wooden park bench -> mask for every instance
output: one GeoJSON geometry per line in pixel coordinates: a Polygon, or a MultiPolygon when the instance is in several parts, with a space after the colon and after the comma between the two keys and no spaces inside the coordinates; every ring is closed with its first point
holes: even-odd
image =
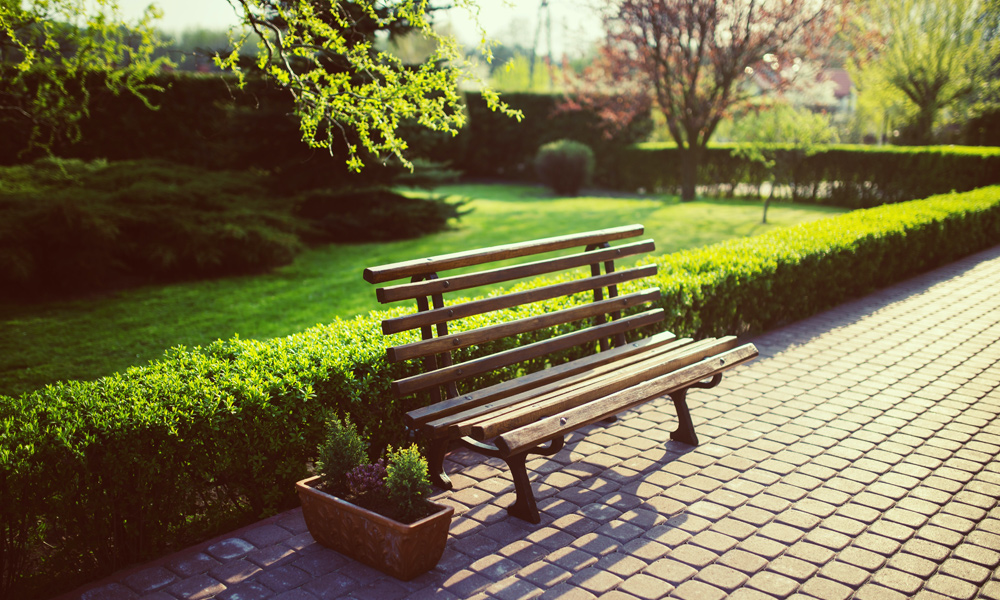
{"type": "Polygon", "coordinates": [[[662,308],[622,316],[624,310],[649,305],[661,296],[657,287],[619,296],[618,284],[655,275],[656,265],[615,270],[615,260],[651,252],[655,247],[652,239],[613,246],[609,243],[643,234],[640,224],[450,254],[365,269],[364,280],[377,285],[409,277],[410,282],[378,288],[376,294],[381,304],[416,299],[418,312],[382,321],[382,331],[387,335],[420,328],[423,340],[389,347],[387,358],[391,362],[423,358],[423,373],[394,381],[393,390],[400,398],[429,389],[432,404],[406,413],[405,424],[428,442],[431,478],[438,487],[452,488],[442,466],[449,449],[459,444],[483,454],[503,459],[510,468],[517,496],[508,513],[533,523],[541,521],[524,462],[528,454],[553,455],[563,447],[564,435],[664,395],[671,395],[680,425],[670,438],[696,446],[698,442],[686,403],[687,389],[717,386],[724,371],[753,359],[758,353],[753,344],[738,345],[734,336],[700,340],[678,339],[669,331],[627,342],[626,334],[664,319],[662,308]],[[593,302],[466,331],[450,332],[448,322],[578,293],[592,293],[593,302]],[[578,330],[456,363],[452,351],[528,332],[536,332],[567,323],[578,323],[578,330]],[[573,280],[552,282],[524,291],[508,292],[502,288],[487,297],[471,300],[459,297],[446,304],[444,294],[556,273],[574,272],[585,270],[573,280]],[[552,356],[549,367],[475,390],[465,382],[460,393],[458,382],[529,360],[544,360],[552,356]],[[480,265],[545,254],[544,258],[525,263],[484,269],[480,265]],[[557,354],[576,346],[591,350],[584,357],[566,361],[557,354]],[[460,274],[442,275],[452,269],[464,269],[460,274]]]}

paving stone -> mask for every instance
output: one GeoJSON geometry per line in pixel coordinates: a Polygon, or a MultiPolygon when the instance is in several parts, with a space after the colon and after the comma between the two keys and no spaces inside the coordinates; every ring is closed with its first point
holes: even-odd
{"type": "Polygon", "coordinates": [[[707,549],[691,545],[685,545],[673,550],[667,555],[672,559],[698,569],[702,568],[716,561],[720,555],[707,549]]]}
{"type": "Polygon", "coordinates": [[[198,574],[180,580],[166,588],[167,592],[182,600],[206,600],[224,591],[227,587],[206,574],[198,574]]]}
{"type": "Polygon", "coordinates": [[[957,558],[952,558],[945,561],[941,567],[940,572],[947,575],[970,582],[978,586],[983,584],[990,578],[991,570],[978,564],[957,558]]]}
{"type": "Polygon", "coordinates": [[[172,571],[183,577],[190,577],[197,574],[204,573],[221,564],[219,561],[204,553],[196,553],[192,554],[180,556],[168,562],[166,566],[172,571]]]}
{"type": "Polygon", "coordinates": [[[535,598],[542,595],[543,590],[528,581],[511,577],[487,587],[486,592],[493,597],[505,600],[515,600],[535,598]]]}
{"type": "MultiPolygon", "coordinates": [[[[247,541],[239,538],[230,538],[211,545],[204,551],[216,558],[223,561],[241,557],[252,551],[258,549],[254,545],[247,541]]],[[[292,536],[285,536],[286,539],[292,536]]]]}
{"type": "Polygon", "coordinates": [[[726,592],[720,589],[700,581],[689,580],[676,588],[671,595],[675,598],[683,600],[722,600],[727,597],[726,592]]]}
{"type": "MultiPolygon", "coordinates": [[[[568,570],[564,569],[554,564],[545,562],[536,562],[520,570],[517,574],[519,578],[526,580],[543,590],[558,584],[571,578],[573,574],[568,570]]],[[[614,572],[613,568],[608,570],[614,572]]],[[[642,566],[646,566],[643,562],[642,566]]]]}
{"type": "Polygon", "coordinates": [[[789,556],[781,556],[774,560],[769,564],[768,569],[775,572],[800,582],[805,581],[818,571],[818,567],[808,562],[789,556]]]}
{"type": "Polygon", "coordinates": [[[928,582],[926,588],[927,590],[938,593],[944,596],[958,600],[972,600],[978,594],[978,588],[969,582],[942,574],[939,574],[932,577],[928,582]]]}
{"type": "Polygon", "coordinates": [[[147,594],[156,590],[164,587],[177,580],[177,575],[165,568],[157,566],[144,569],[131,574],[123,579],[123,583],[136,592],[140,594],[147,594]]]}
{"type": "MultiPolygon", "coordinates": [[[[209,575],[227,586],[231,586],[242,582],[261,572],[261,568],[257,565],[245,559],[228,562],[210,571],[209,575]]],[[[343,564],[344,559],[337,562],[337,568],[343,564]]],[[[322,575],[324,573],[314,572],[314,576],[322,575]]]]}
{"type": "Polygon", "coordinates": [[[890,568],[884,568],[873,575],[872,581],[882,586],[906,595],[911,597],[923,584],[923,580],[910,574],[890,568]]]}
{"type": "Polygon", "coordinates": [[[741,542],[738,546],[739,549],[753,553],[770,560],[779,556],[787,550],[788,546],[784,544],[756,535],[741,542]]]}
{"type": "Polygon", "coordinates": [[[932,525],[928,525],[921,528],[916,534],[917,538],[926,540],[941,545],[953,548],[959,545],[963,540],[963,535],[958,532],[932,525]]]}
{"type": "MultiPolygon", "coordinates": [[[[268,588],[260,584],[252,582],[244,582],[227,588],[213,597],[219,600],[262,600],[275,598],[275,593],[268,588]]],[[[335,597],[330,595],[322,596],[318,596],[314,594],[312,598],[319,598],[322,600],[335,597]]],[[[352,579],[352,583],[358,583],[352,579]]]]}
{"type": "Polygon", "coordinates": [[[116,582],[94,588],[85,592],[81,596],[81,600],[134,600],[139,597],[135,592],[124,585],[116,582]]]}
{"type": "Polygon", "coordinates": [[[641,573],[627,579],[618,587],[618,591],[628,594],[634,597],[646,600],[655,600],[667,596],[670,592],[674,590],[674,586],[660,579],[641,573]]]}
{"type": "Polygon", "coordinates": [[[837,555],[838,560],[872,573],[876,571],[885,565],[887,560],[885,556],[859,547],[853,546],[845,549],[837,555]]]}
{"type": "Polygon", "coordinates": [[[763,571],[752,576],[749,580],[746,585],[776,598],[786,598],[796,591],[799,586],[799,582],[780,574],[769,571],[763,571]]]}
{"type": "Polygon", "coordinates": [[[1000,553],[983,547],[970,544],[963,544],[954,550],[954,557],[960,559],[979,564],[991,569],[993,569],[1000,565],[1000,553]]]}
{"type": "Polygon", "coordinates": [[[855,600],[908,600],[910,596],[888,588],[870,583],[864,585],[855,593],[855,600]]]}
{"type": "Polygon", "coordinates": [[[587,567],[573,575],[568,581],[571,585],[575,585],[595,594],[600,595],[604,594],[617,587],[623,582],[623,579],[609,572],[593,567],[587,567]]]}
{"type": "Polygon", "coordinates": [[[813,530],[806,535],[805,539],[810,542],[836,551],[840,551],[851,543],[851,537],[842,533],[828,529],[824,527],[813,530]]]}
{"type": "Polygon", "coordinates": [[[732,568],[719,564],[712,564],[699,571],[697,577],[701,581],[727,592],[731,592],[744,585],[749,578],[747,574],[732,568]]]}
{"type": "Polygon", "coordinates": [[[675,586],[679,585],[688,579],[697,574],[697,570],[689,565],[675,560],[671,558],[664,558],[655,562],[646,569],[645,573],[666,581],[675,586]]]}
{"type": "Polygon", "coordinates": [[[836,581],[822,577],[815,577],[805,582],[802,586],[801,590],[810,597],[821,598],[824,600],[846,600],[852,596],[856,587],[846,585],[842,582],[836,581]]]}
{"type": "Polygon", "coordinates": [[[925,579],[935,572],[938,568],[938,564],[930,560],[905,552],[901,552],[889,560],[889,566],[903,572],[925,579]]]}
{"type": "Polygon", "coordinates": [[[561,583],[545,591],[538,597],[542,600],[593,600],[597,598],[593,593],[578,587],[565,583],[561,583]]]}

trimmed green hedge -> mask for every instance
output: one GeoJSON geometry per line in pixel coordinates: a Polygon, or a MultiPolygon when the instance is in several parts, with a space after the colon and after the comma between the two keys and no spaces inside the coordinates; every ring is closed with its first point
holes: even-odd
{"type": "MultiPolygon", "coordinates": [[[[943,147],[878,147],[854,145],[832,145],[818,148],[815,154],[808,155],[787,145],[777,145],[776,160],[786,164],[777,171],[788,175],[776,183],[787,188],[793,201],[820,201],[853,208],[865,208],[955,191],[964,191],[1000,183],[1000,148],[951,146],[943,147]]],[[[639,144],[619,153],[611,159],[611,165],[603,170],[604,184],[621,189],[672,190],[680,186],[680,156],[676,146],[669,144],[639,144]]],[[[718,144],[710,147],[699,171],[699,184],[718,186],[721,193],[731,193],[736,184],[760,185],[768,174],[762,166],[732,155],[735,144],[718,144]]]]}
{"type": "MultiPolygon", "coordinates": [[[[348,415],[373,439],[374,450],[403,441],[402,414],[427,399],[393,400],[388,382],[411,373],[416,367],[386,364],[384,354],[388,341],[380,332],[379,321],[403,308],[320,326],[292,336],[266,341],[222,340],[203,348],[169,350],[162,360],[93,382],[63,382],[17,398],[0,397],[0,581],[0,590],[21,597],[54,589],[54,580],[67,587],[193,542],[195,533],[206,537],[286,506],[293,500],[293,482],[304,475],[322,435],[322,425],[329,410],[348,415]]],[[[662,267],[656,278],[668,316],[663,327],[681,335],[753,333],[813,314],[848,299],[994,244],[1000,239],[1000,186],[856,212],[750,238],[652,259],[662,267]]],[[[522,309],[541,313],[575,301],[563,299],[522,309]]],[[[538,339],[528,336],[496,343],[509,348],[538,339]]],[[[478,385],[517,374],[513,367],[505,373],[479,378],[478,385]]],[[[483,315],[467,325],[482,325],[500,317],[483,315]]],[[[534,370],[545,366],[537,360],[518,369],[534,370]]]]}

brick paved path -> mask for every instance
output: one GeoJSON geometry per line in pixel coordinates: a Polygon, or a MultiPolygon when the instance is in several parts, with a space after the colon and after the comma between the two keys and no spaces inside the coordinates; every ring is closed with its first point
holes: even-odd
{"type": "Polygon", "coordinates": [[[725,378],[719,389],[692,391],[689,399],[702,445],[695,449],[667,440],[676,418],[670,401],[654,401],[607,427],[595,427],[587,437],[576,435],[554,461],[540,459],[530,462],[543,518],[537,527],[507,517],[503,508],[513,500],[512,485],[503,466],[460,452],[451,454],[456,489],[437,498],[458,508],[447,550],[437,570],[403,584],[313,543],[297,510],[115,577],[69,599],[190,598],[312,600],[319,598],[593,598],[799,598],[885,600],[912,598],[1000,599],[1000,251],[999,247],[756,339],[762,357],[725,378]]]}

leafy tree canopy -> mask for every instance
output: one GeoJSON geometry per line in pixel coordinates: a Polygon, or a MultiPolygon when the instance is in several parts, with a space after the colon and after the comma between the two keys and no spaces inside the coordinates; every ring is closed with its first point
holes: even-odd
{"type": "MultiPolygon", "coordinates": [[[[217,64],[238,74],[242,83],[248,69],[239,52],[248,44],[257,45],[254,67],[293,94],[304,140],[312,146],[345,153],[348,167],[360,171],[368,155],[383,159],[394,156],[410,167],[405,155],[408,143],[398,135],[401,124],[412,120],[429,129],[456,134],[465,121],[457,88],[465,63],[453,38],[434,30],[430,0],[227,0],[241,18],[243,27],[232,30],[232,52],[216,58],[217,64]],[[413,31],[435,43],[428,60],[410,65],[385,48],[384,38],[413,31]]],[[[3,62],[16,64],[15,76],[3,76],[8,98],[24,98],[30,88],[28,73],[45,73],[33,99],[16,107],[33,120],[50,119],[49,130],[78,136],[78,122],[86,116],[88,99],[81,79],[96,71],[105,72],[113,89],[127,89],[149,102],[143,80],[169,62],[166,58],[152,58],[161,43],[151,25],[159,13],[152,6],[140,22],[126,23],[112,0],[26,0],[0,0],[0,29],[5,35],[3,62]],[[67,59],[65,47],[76,48],[67,59]],[[64,27],[64,36],[54,33],[64,27]]],[[[488,88],[482,92],[490,107],[513,117],[521,117],[488,88]]],[[[476,0],[456,0],[451,4],[477,14],[476,0]]],[[[482,53],[490,60],[490,49],[483,36],[482,53]]],[[[43,146],[52,142],[39,135],[33,142],[43,146]]]]}

